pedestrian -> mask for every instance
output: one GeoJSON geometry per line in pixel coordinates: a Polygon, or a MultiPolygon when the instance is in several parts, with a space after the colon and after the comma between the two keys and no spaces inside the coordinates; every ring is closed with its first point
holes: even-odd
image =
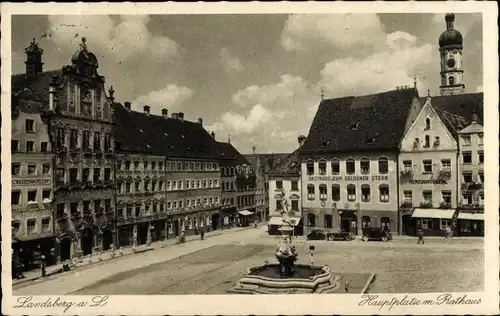
{"type": "Polygon", "coordinates": [[[417,232],[417,235],[418,239],[417,244],[420,244],[421,241],[423,245],[424,243],[425,245],[423,237],[424,234],[422,229],[420,227],[417,232]]]}
{"type": "Polygon", "coordinates": [[[40,266],[41,272],[41,276],[44,277],[46,276],[46,260],[45,255],[41,255],[40,260],[40,266]]]}
{"type": "Polygon", "coordinates": [[[204,231],[203,226],[200,230],[201,240],[204,240],[204,231]]]}
{"type": "Polygon", "coordinates": [[[345,283],[345,293],[349,293],[350,283],[351,282],[347,281],[345,283]]]}

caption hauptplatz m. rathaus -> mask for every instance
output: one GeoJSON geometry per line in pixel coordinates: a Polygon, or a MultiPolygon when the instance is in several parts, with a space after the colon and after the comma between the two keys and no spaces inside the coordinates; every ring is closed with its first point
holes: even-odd
{"type": "Polygon", "coordinates": [[[12,226],[13,248],[22,250],[27,270],[41,252],[52,261],[77,258],[113,247],[144,244],[185,234],[222,229],[266,220],[271,234],[281,223],[281,212],[284,206],[283,192],[298,235],[315,229],[348,231],[357,234],[365,227],[383,227],[399,234],[414,235],[418,228],[429,234],[439,235],[450,229],[458,236],[484,235],[484,208],[483,93],[465,93],[462,62],[463,36],[454,27],[454,14],[446,14],[446,28],[439,39],[441,95],[421,97],[416,88],[406,86],[375,94],[322,100],[307,136],[300,136],[298,149],[290,154],[255,154],[241,155],[229,142],[220,142],[203,127],[203,119],[188,120],[182,112],[170,114],[167,108],[155,114],[148,105],[142,105],[142,111],[134,111],[130,102],[116,102],[114,90],[98,72],[98,61],[83,39],[67,66],[57,70],[43,71],[42,48],[34,40],[26,49],[26,72],[12,76],[12,226]]]}

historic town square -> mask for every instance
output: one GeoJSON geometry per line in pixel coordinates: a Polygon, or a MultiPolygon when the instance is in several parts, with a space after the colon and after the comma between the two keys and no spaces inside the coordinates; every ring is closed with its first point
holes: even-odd
{"type": "Polygon", "coordinates": [[[38,16],[12,16],[11,128],[12,277],[14,295],[252,294],[327,294],[465,292],[484,290],[485,189],[482,72],[482,15],[473,13],[401,14],[272,15],[38,16]]]}

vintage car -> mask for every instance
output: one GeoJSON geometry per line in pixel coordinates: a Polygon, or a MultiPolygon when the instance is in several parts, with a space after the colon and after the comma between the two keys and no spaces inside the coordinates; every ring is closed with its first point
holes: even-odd
{"type": "Polygon", "coordinates": [[[351,241],[355,239],[355,235],[353,233],[347,232],[331,232],[326,234],[329,241],[340,240],[351,241]]]}
{"type": "Polygon", "coordinates": [[[376,240],[380,240],[385,242],[392,239],[392,235],[390,231],[389,230],[385,230],[382,228],[364,228],[363,230],[362,239],[363,241],[376,240]]]}
{"type": "Polygon", "coordinates": [[[324,240],[326,239],[326,235],[323,231],[319,230],[314,230],[307,234],[307,240],[324,240]]]}

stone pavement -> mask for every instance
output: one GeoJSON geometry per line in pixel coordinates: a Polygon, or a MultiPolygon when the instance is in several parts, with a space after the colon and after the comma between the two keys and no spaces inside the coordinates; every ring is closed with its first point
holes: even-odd
{"type": "MultiPolygon", "coordinates": [[[[114,256],[113,257],[110,251],[103,252],[100,257],[96,254],[89,256],[82,257],[78,261],[73,263],[71,270],[63,273],[61,264],[46,267],[46,278],[41,278],[41,271],[38,269],[30,271],[24,273],[25,278],[21,279],[13,279],[12,282],[13,286],[21,286],[25,283],[31,282],[37,280],[42,281],[46,279],[51,279],[79,270],[83,267],[90,267],[94,265],[108,262],[110,260],[122,258],[130,255],[143,253],[151,250],[163,248],[178,244],[178,239],[167,239],[169,240],[158,241],[153,243],[149,246],[145,245],[137,246],[134,251],[131,245],[115,251],[114,256]]],[[[205,234],[205,239],[226,233],[236,232],[241,230],[253,228],[254,227],[236,227],[229,229],[212,231],[205,234]]],[[[186,242],[190,242],[194,240],[199,240],[201,239],[199,235],[194,235],[190,236],[186,236],[186,242]]]]}

